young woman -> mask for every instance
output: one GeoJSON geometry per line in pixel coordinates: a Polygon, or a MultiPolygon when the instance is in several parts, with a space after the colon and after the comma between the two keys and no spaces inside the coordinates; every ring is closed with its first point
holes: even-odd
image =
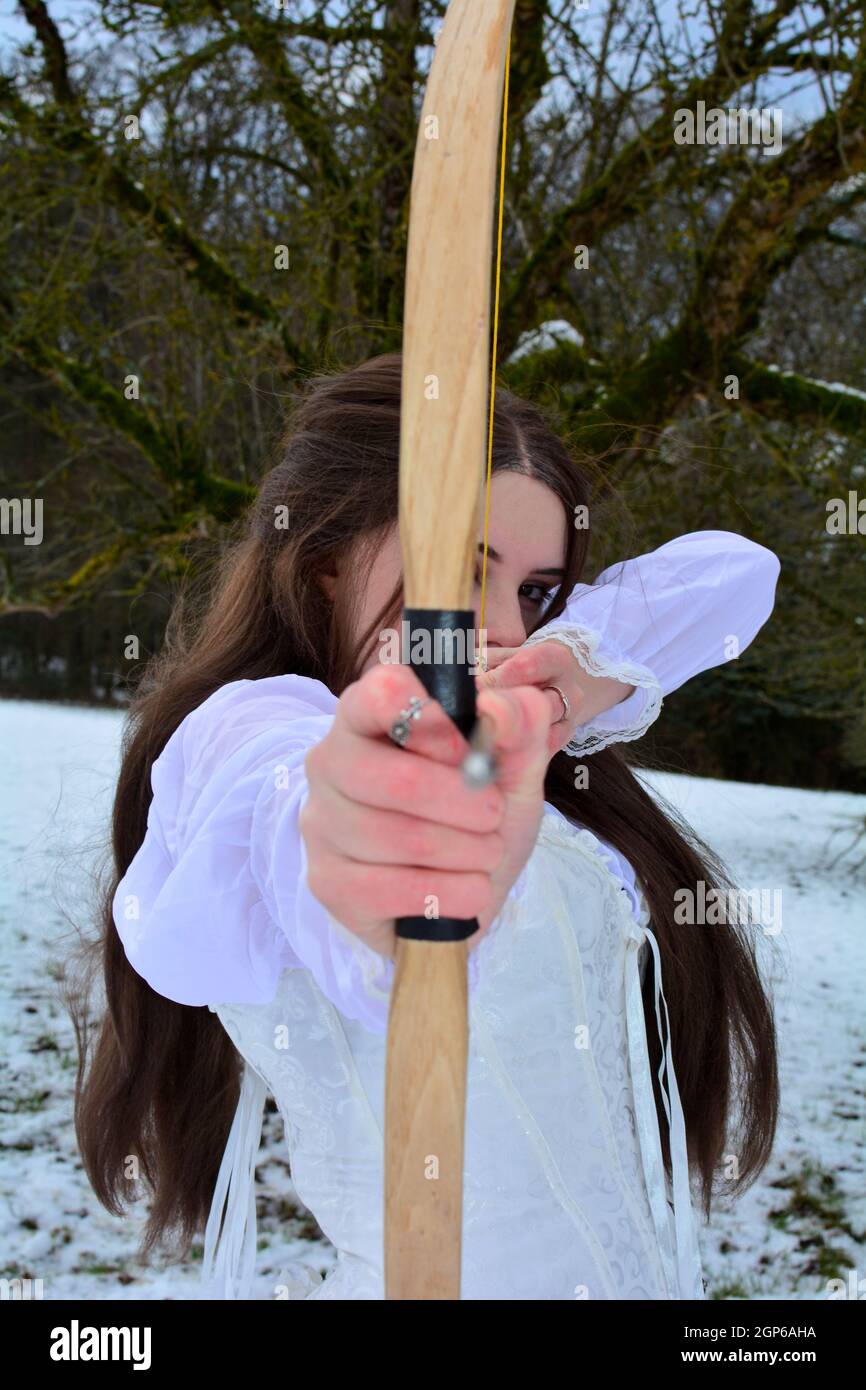
{"type": "Polygon", "coordinates": [[[499,389],[496,395],[486,616],[491,670],[479,678],[479,703],[496,737],[498,783],[481,792],[464,786],[459,765],[467,745],[431,700],[398,748],[394,726],[422,686],[412,670],[380,661],[381,634],[399,628],[401,600],[396,506],[401,357],[392,354],[312,383],[200,621],[190,633],[176,617],[131,709],[113,818],[115,876],[106,894],[101,948],[108,1005],[88,1071],[83,1047],[75,1112],[79,1143],[94,1192],[114,1213],[141,1193],[128,1168],[133,1154],[153,1200],[143,1250],[177,1230],[183,1254],[207,1220],[204,1272],[210,1297],[248,1297],[255,1259],[254,1166],[269,1089],[284,1119],[295,1189],[339,1252],[327,1278],[298,1266],[281,1270],[276,1297],[382,1298],[382,1138],[385,1050],[395,917],[420,912],[432,893],[441,914],[480,920],[469,946],[470,1040],[465,1149],[462,1296],[467,1299],[702,1298],[704,1292],[688,1181],[695,1176],[706,1216],[729,1154],[737,1155],[736,1192],[755,1179],[770,1154],[779,1103],[774,1026],[748,930],[738,923],[681,926],[674,918],[677,889],[728,885],[714,856],[640,785],[615,745],[639,737],[658,715],[663,694],[746,648],[771,611],[779,564],[770,551],[724,531],[691,534],[581,584],[589,531],[572,523],[589,500],[583,476],[538,409],[499,389]]]}

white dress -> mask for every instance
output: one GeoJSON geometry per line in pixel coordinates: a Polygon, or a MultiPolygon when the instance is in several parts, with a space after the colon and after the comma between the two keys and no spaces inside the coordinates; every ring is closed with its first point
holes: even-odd
{"type": "MultiPolygon", "coordinates": [[[[146,836],[115,892],[112,915],[129,962],[157,993],[180,1004],[214,1009],[248,1063],[207,1229],[203,1275],[211,1297],[244,1297],[255,1261],[254,1169],[268,1087],[284,1115],[295,1189],[340,1253],[338,1266],[320,1285],[314,1271],[286,1270],[286,1290],[291,1297],[382,1298],[382,1116],[388,1003],[394,968],[329,915],[308,888],[305,847],[297,819],[307,794],[304,755],[330,731],[338,701],[320,680],[288,674],[226,683],[185,717],[153,764],[146,836]],[[229,1204],[218,1249],[215,1242],[226,1197],[229,1204]]],[[[537,845],[490,932],[469,955],[470,1049],[467,1096],[462,1297],[467,1298],[687,1298],[703,1296],[686,1164],[684,1126],[669,1049],[663,1059],[674,1170],[672,1190],[665,1188],[649,1071],[637,954],[655,970],[657,1028],[664,1039],[658,950],[634,870],[624,855],[547,806],[537,845]]],[[[701,531],[605,571],[593,585],[576,585],[562,614],[527,640],[562,640],[586,670],[636,686],[629,698],[577,730],[565,751],[580,758],[614,742],[638,738],[659,713],[662,698],[694,675],[744,651],[771,612],[779,561],[767,550],[731,533],[701,531]]]]}
{"type": "MultiPolygon", "coordinates": [[[[636,918],[601,843],[547,806],[537,843],[518,888],[478,947],[477,986],[471,997],[465,1140],[461,1296],[465,1300],[630,1299],[701,1299],[704,1289],[685,1159],[685,1129],[669,1051],[666,1063],[675,1182],[668,1203],[650,1076],[637,953],[645,941],[659,966],[655,938],[636,918]]],[[[243,1091],[221,1171],[206,1237],[203,1297],[247,1298],[255,1260],[255,1212],[252,1178],[267,1091],[273,1094],[284,1122],[294,1187],[338,1252],[338,1263],[324,1280],[296,1266],[281,1272],[278,1297],[383,1300],[383,1134],[385,1038],[346,1018],[327,1000],[308,971],[286,970],[270,1004],[211,1005],[246,1061],[243,1091]],[[230,1179],[234,1184],[221,1242],[215,1249],[216,1229],[230,1179]]]]}

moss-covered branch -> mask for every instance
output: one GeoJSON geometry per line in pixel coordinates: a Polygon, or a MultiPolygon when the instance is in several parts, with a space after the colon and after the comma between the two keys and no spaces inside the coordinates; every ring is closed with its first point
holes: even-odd
{"type": "Polygon", "coordinates": [[[812,425],[829,428],[841,435],[866,441],[866,393],[840,383],[828,383],[796,372],[784,371],[755,362],[739,352],[732,352],[725,363],[724,372],[737,374],[741,397],[760,412],[775,419],[782,419],[791,424],[812,425]]]}

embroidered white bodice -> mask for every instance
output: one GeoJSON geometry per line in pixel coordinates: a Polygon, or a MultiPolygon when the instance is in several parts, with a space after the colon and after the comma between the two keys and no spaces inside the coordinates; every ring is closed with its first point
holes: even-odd
{"type": "MultiPolygon", "coordinates": [[[[674,1168],[672,1185],[664,1175],[646,1040],[639,955],[642,946],[655,979],[657,1024],[662,1040],[660,958],[644,905],[641,926],[599,840],[546,806],[536,846],[513,895],[477,948],[478,986],[471,999],[465,1140],[461,1298],[468,1300],[629,1299],[704,1298],[701,1266],[689,1189],[683,1118],[668,1045],[662,1065],[674,1168]]],[[[385,1037],[344,1016],[322,993],[308,969],[284,970],[274,1000],[265,1004],[211,1004],[246,1062],[240,1100],[216,1189],[205,1241],[203,1297],[248,1298],[256,1251],[254,1172],[267,1092],[272,1092],[284,1122],[295,1190],[339,1253],[336,1266],[325,1278],[299,1265],[283,1271],[275,1298],[383,1299],[383,1141],[385,1037]],[[216,1234],[227,1195],[228,1206],[219,1243],[216,1234]]]]}

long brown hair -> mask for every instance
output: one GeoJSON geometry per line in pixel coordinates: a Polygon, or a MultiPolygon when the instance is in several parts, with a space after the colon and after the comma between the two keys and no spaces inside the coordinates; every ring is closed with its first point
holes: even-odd
{"type": "MultiPolygon", "coordinates": [[[[354,547],[360,559],[375,552],[372,542],[396,522],[401,360],[396,352],[309,382],[281,447],[279,463],[266,476],[239,535],[231,539],[200,615],[180,599],[168,624],[163,650],[147,665],[128,713],[112,821],[113,871],[100,902],[100,940],[87,942],[85,972],[68,994],[80,1048],[74,1117],[78,1142],[93,1191],[108,1210],[117,1214],[142,1194],[130,1158],[153,1197],[141,1253],[175,1236],[182,1256],[205,1223],[240,1088],[240,1057],[217,1016],[206,1008],[177,1004],[157,994],[128,962],[111,914],[113,893],[144,839],[151,793],[151,767],[185,716],[227,682],[291,672],[317,678],[338,695],[356,676],[377,631],[396,622],[400,603],[399,586],[364,635],[352,645],[346,636],[352,597],[343,564],[333,605],[317,580],[354,547]],[[106,998],[101,1019],[90,1027],[90,998],[100,966],[106,998]],[[278,507],[289,525],[274,526],[278,507]]],[[[675,893],[686,886],[731,887],[718,861],[668,807],[663,811],[613,746],[592,755],[587,787],[575,788],[573,758],[561,752],[550,761],[545,798],[574,821],[603,837],[629,859],[645,892],[661,953],[674,1063],[684,1111],[691,1161],[707,1216],[714,1191],[740,1192],[768,1161],[777,1120],[778,1082],[774,1023],[749,932],[734,920],[705,929],[683,928],[674,921],[675,893]],[[726,1144],[738,1155],[738,1175],[723,1184],[718,1168],[726,1144]]],[[[560,497],[568,515],[589,502],[587,482],[569,451],[538,408],[503,389],[496,389],[492,467],[534,474],[560,497]]],[[[560,614],[586,560],[590,531],[570,525],[565,579],[543,622],[560,614]]],[[[660,1058],[650,968],[644,984],[644,1006],[665,1163],[671,1163],[657,1075],[660,1058]]]]}

